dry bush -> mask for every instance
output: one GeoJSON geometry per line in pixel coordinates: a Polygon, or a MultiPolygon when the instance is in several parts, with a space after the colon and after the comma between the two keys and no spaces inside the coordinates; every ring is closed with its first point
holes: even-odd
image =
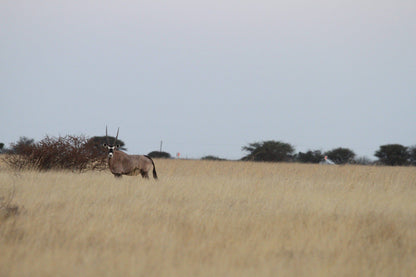
{"type": "Polygon", "coordinates": [[[47,136],[39,142],[25,145],[20,145],[17,147],[11,146],[15,149],[15,153],[5,157],[5,162],[14,169],[33,169],[43,171],[53,169],[69,169],[75,171],[84,171],[90,169],[101,169],[105,168],[106,161],[104,151],[91,140],[83,136],[74,136],[68,135],[63,137],[51,137],[47,136]]]}

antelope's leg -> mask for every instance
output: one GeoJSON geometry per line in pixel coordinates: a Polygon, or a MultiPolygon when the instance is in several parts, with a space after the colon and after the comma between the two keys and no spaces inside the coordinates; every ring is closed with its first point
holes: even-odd
{"type": "Polygon", "coordinates": [[[148,172],[142,171],[141,170],[141,174],[143,178],[148,179],[149,179],[149,177],[148,172]]]}

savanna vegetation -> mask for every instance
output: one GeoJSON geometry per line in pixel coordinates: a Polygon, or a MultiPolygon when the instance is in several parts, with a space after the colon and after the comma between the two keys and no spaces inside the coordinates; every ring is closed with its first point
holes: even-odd
{"type": "Polygon", "coordinates": [[[0,276],[412,276],[416,270],[416,171],[414,167],[360,166],[356,165],[332,166],[308,164],[214,161],[196,161],[160,159],[155,161],[160,179],[156,181],[133,177],[114,178],[109,171],[89,171],[82,173],[65,170],[38,171],[13,169],[4,163],[0,163],[0,276]]]}
{"type": "Polygon", "coordinates": [[[66,135],[68,136],[51,137],[47,136],[39,142],[23,137],[17,142],[13,144],[9,154],[2,156],[3,161],[15,170],[30,169],[44,171],[54,169],[68,169],[81,172],[87,170],[104,169],[106,165],[106,156],[101,141],[88,138],[84,136],[76,136],[66,135]]]}
{"type": "MultiPolygon", "coordinates": [[[[17,154],[6,156],[7,162],[12,166],[18,169],[29,168],[41,170],[56,169],[63,169],[63,168],[81,171],[100,168],[105,164],[105,157],[103,148],[101,146],[105,143],[112,143],[119,146],[119,150],[127,150],[125,143],[117,138],[109,136],[95,136],[91,138],[84,136],[67,135],[63,137],[52,137],[46,136],[43,140],[36,142],[32,139],[26,137],[22,137],[16,142],[11,144],[9,148],[5,148],[4,143],[0,143],[0,153],[17,154]]],[[[250,143],[240,148],[248,154],[240,159],[244,161],[277,162],[322,163],[325,157],[337,164],[355,164],[368,165],[375,164],[380,165],[399,166],[416,165],[416,145],[407,147],[399,144],[393,144],[381,145],[374,154],[379,160],[373,161],[367,157],[363,156],[357,156],[351,149],[340,147],[324,152],[321,150],[311,150],[296,153],[295,147],[288,143],[279,141],[270,140],[250,143]]],[[[158,151],[151,151],[147,155],[153,158],[172,158],[171,154],[160,150],[158,151]]],[[[201,158],[203,160],[226,160],[214,155],[208,155],[201,158]]]]}

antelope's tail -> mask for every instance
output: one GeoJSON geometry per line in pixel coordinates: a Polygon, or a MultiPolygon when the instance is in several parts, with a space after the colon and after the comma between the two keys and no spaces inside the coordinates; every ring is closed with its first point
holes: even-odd
{"type": "Polygon", "coordinates": [[[154,179],[158,179],[158,178],[154,162],[150,156],[146,155],[145,156],[151,160],[153,167],[153,177],[154,179]]]}

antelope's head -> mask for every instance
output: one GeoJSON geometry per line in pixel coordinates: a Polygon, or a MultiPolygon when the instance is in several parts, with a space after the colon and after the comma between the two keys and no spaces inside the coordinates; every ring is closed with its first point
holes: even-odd
{"type": "Polygon", "coordinates": [[[119,128],[118,128],[116,137],[113,144],[110,144],[108,139],[107,126],[106,127],[106,143],[103,144],[103,145],[108,151],[108,158],[111,159],[113,157],[114,153],[114,151],[118,149],[121,146],[117,144],[116,144],[118,137],[119,132],[119,128]]]}

